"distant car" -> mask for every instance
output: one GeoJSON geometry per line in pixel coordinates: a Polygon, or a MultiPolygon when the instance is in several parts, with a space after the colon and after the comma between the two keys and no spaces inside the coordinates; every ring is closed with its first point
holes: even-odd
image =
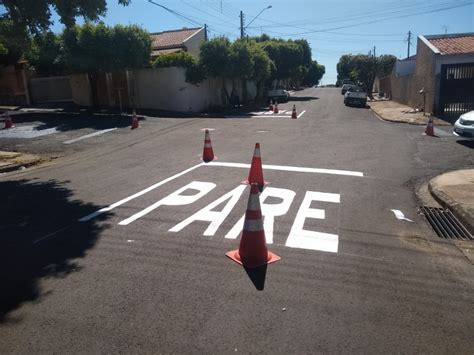
{"type": "Polygon", "coordinates": [[[290,99],[290,94],[286,89],[282,87],[279,87],[272,90],[268,90],[267,95],[268,98],[274,101],[281,102],[286,102],[290,99]]]}
{"type": "Polygon", "coordinates": [[[453,134],[457,136],[469,138],[474,138],[474,111],[471,111],[461,115],[457,121],[455,122],[453,130],[453,134]]]}
{"type": "Polygon", "coordinates": [[[341,94],[344,95],[347,91],[347,90],[355,85],[351,84],[344,84],[341,89],[341,94]]]}
{"type": "Polygon", "coordinates": [[[366,107],[367,103],[367,94],[363,89],[363,88],[355,86],[350,86],[344,96],[344,104],[347,105],[355,105],[363,107],[366,107]]]}

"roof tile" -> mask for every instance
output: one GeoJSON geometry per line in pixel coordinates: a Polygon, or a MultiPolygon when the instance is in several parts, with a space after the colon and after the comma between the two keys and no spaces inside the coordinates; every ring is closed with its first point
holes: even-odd
{"type": "Polygon", "coordinates": [[[440,51],[442,55],[457,54],[474,53],[474,35],[461,35],[455,37],[433,38],[429,39],[430,43],[431,43],[440,51]]]}
{"type": "Polygon", "coordinates": [[[187,29],[168,31],[150,34],[152,41],[152,49],[155,50],[170,48],[182,47],[184,45],[183,42],[192,35],[198,32],[202,28],[193,28],[187,29]]]}

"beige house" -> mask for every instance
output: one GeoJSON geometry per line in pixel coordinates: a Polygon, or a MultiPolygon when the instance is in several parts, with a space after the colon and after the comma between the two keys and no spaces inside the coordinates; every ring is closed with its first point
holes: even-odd
{"type": "Polygon", "coordinates": [[[460,114],[474,109],[474,33],[461,33],[457,34],[434,35],[418,36],[417,45],[417,55],[409,58],[397,61],[391,76],[391,99],[413,107],[424,108],[426,112],[433,112],[438,116],[454,121],[460,114]]]}
{"type": "Polygon", "coordinates": [[[156,58],[158,55],[163,54],[180,51],[186,51],[193,55],[197,59],[199,56],[199,50],[201,43],[207,40],[206,30],[203,26],[202,28],[185,28],[178,30],[165,31],[151,34],[152,44],[152,58],[156,58]]]}

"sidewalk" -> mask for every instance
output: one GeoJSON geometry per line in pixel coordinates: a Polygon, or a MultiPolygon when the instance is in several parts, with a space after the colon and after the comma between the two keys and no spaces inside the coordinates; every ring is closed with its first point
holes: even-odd
{"type": "Polygon", "coordinates": [[[44,159],[36,155],[31,154],[27,154],[16,152],[12,152],[0,151],[0,174],[15,170],[17,170],[41,163],[44,159]]]}
{"type": "Polygon", "coordinates": [[[474,234],[474,169],[467,169],[465,170],[459,170],[443,174],[436,177],[431,180],[428,185],[429,190],[433,196],[442,206],[450,209],[472,234],[474,234]]]}
{"type": "MultiPolygon", "coordinates": [[[[376,100],[368,102],[371,108],[381,119],[392,122],[406,123],[410,124],[419,125],[426,125],[428,121],[428,116],[424,116],[422,112],[415,112],[411,107],[389,100],[382,100],[380,101],[376,100]]],[[[447,122],[437,118],[434,118],[434,126],[447,126],[451,125],[447,122]]]]}

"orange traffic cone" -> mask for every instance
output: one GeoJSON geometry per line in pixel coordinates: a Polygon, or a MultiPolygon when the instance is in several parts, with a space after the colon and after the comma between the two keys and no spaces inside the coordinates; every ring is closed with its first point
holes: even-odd
{"type": "Polygon", "coordinates": [[[428,122],[428,123],[425,130],[425,134],[429,136],[435,136],[434,131],[434,127],[433,120],[432,116],[430,116],[428,122]]]}
{"type": "Polygon", "coordinates": [[[136,113],[135,109],[134,108],[133,112],[131,124],[131,128],[132,130],[138,128],[139,128],[139,123],[136,113]]]}
{"type": "Polygon", "coordinates": [[[260,144],[256,142],[248,178],[244,183],[249,184],[256,184],[260,190],[263,190],[264,185],[268,184],[268,182],[264,181],[263,174],[262,164],[260,150],[260,144]]]}
{"type": "Polygon", "coordinates": [[[205,132],[205,136],[203,152],[202,159],[206,164],[214,159],[214,155],[213,151],[210,137],[209,130],[206,129],[205,132]]]}
{"type": "Polygon", "coordinates": [[[273,106],[272,100],[270,100],[269,107],[269,111],[273,111],[274,107],[273,106]]]}
{"type": "Polygon", "coordinates": [[[7,110],[6,114],[5,123],[4,129],[7,129],[14,128],[13,122],[7,110]]]}
{"type": "Polygon", "coordinates": [[[278,261],[282,258],[267,250],[266,242],[259,197],[258,186],[254,184],[251,187],[245,219],[243,231],[241,237],[239,249],[228,252],[225,254],[231,259],[247,268],[254,268],[278,261]]]}
{"type": "Polygon", "coordinates": [[[297,119],[297,113],[295,103],[293,106],[292,114],[291,118],[293,119],[297,119]]]}
{"type": "Polygon", "coordinates": [[[278,107],[278,103],[276,100],[275,103],[273,107],[273,113],[278,114],[279,110],[278,107]]]}

